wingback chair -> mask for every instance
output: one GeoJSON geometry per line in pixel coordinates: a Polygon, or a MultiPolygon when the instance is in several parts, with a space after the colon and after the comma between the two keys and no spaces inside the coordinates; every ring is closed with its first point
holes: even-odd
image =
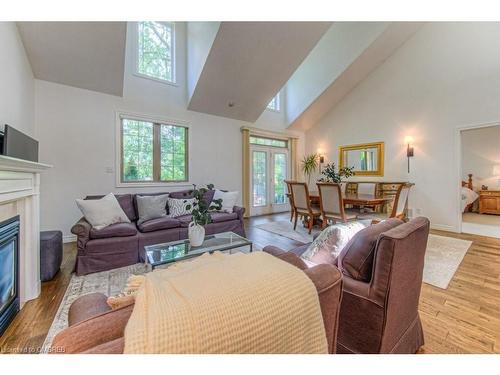
{"type": "Polygon", "coordinates": [[[300,215],[307,217],[309,233],[310,234],[312,230],[315,218],[321,216],[320,210],[317,208],[312,206],[311,204],[308,187],[306,183],[302,182],[289,182],[293,204],[295,210],[294,229],[295,231],[297,224],[299,214],[300,215]]]}
{"type": "Polygon", "coordinates": [[[325,228],[328,224],[329,220],[346,222],[349,220],[355,219],[359,213],[354,210],[345,208],[342,193],[342,188],[340,184],[334,183],[317,183],[320,200],[320,208],[322,220],[322,227],[325,228]]]}
{"type": "MultiPolygon", "coordinates": [[[[337,353],[415,353],[424,343],[423,331],[418,311],[418,305],[422,283],[424,260],[430,224],[427,218],[420,217],[405,223],[395,218],[373,225],[358,232],[349,242],[334,262],[343,274],[344,280],[340,312],[337,345],[337,353]]],[[[300,256],[308,247],[302,246],[289,252],[268,245],[264,250],[303,269],[312,266],[303,261],[300,256]]]]}

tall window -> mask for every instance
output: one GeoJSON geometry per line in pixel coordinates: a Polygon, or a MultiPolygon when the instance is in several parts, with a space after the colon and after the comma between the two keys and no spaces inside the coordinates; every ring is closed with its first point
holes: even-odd
{"type": "Polygon", "coordinates": [[[173,23],[147,21],[138,23],[137,36],[137,74],[149,77],[166,82],[175,83],[175,44],[174,27],[173,23]]]}
{"type": "Polygon", "coordinates": [[[275,111],[280,111],[280,93],[278,93],[271,101],[268,105],[267,108],[275,111]]]}
{"type": "Polygon", "coordinates": [[[121,182],[179,182],[188,180],[188,161],[187,157],[188,131],[186,127],[164,123],[145,121],[128,118],[121,118],[121,182]]]}

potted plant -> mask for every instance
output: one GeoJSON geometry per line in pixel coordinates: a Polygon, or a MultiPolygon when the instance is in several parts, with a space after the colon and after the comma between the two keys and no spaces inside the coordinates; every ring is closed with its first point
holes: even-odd
{"type": "Polygon", "coordinates": [[[318,161],[319,157],[318,154],[311,154],[309,155],[305,155],[302,161],[301,165],[303,173],[308,177],[308,183],[310,186],[310,183],[311,175],[317,170],[318,166],[318,161]]]}
{"type": "Polygon", "coordinates": [[[354,175],[354,170],[353,172],[354,167],[346,167],[340,168],[337,173],[335,163],[327,164],[321,174],[325,177],[320,178],[321,183],[322,182],[341,183],[343,177],[348,178],[354,175]]]}
{"type": "Polygon", "coordinates": [[[222,199],[217,199],[207,203],[204,199],[205,194],[210,190],[213,190],[214,186],[213,184],[208,184],[206,188],[194,189],[191,193],[195,201],[192,205],[190,204],[186,205],[186,210],[192,210],[192,220],[188,228],[188,236],[191,246],[199,246],[203,243],[205,235],[205,230],[204,226],[212,222],[211,213],[220,211],[222,207],[222,199]]]}

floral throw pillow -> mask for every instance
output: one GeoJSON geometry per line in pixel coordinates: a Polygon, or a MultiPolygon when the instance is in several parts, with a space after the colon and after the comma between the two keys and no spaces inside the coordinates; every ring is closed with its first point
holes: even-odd
{"type": "Polygon", "coordinates": [[[371,224],[371,220],[361,220],[344,223],[335,224],[324,229],[317,238],[313,241],[305,252],[301,256],[302,260],[315,264],[329,263],[333,264],[340,253],[354,235],[361,230],[367,227],[371,224]]]}

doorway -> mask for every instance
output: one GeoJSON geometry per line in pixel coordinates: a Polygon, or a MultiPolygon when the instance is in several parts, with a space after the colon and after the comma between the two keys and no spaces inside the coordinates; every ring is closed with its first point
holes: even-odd
{"type": "Polygon", "coordinates": [[[257,141],[254,136],[250,143],[250,196],[250,215],[253,216],[289,211],[290,209],[288,202],[285,180],[289,178],[290,174],[290,170],[289,153],[286,140],[270,140],[264,141],[260,137],[257,141]]]}
{"type": "Polygon", "coordinates": [[[500,150],[497,143],[500,138],[500,125],[481,126],[460,130],[461,158],[461,207],[461,228],[463,233],[480,235],[500,238],[500,150]]]}

